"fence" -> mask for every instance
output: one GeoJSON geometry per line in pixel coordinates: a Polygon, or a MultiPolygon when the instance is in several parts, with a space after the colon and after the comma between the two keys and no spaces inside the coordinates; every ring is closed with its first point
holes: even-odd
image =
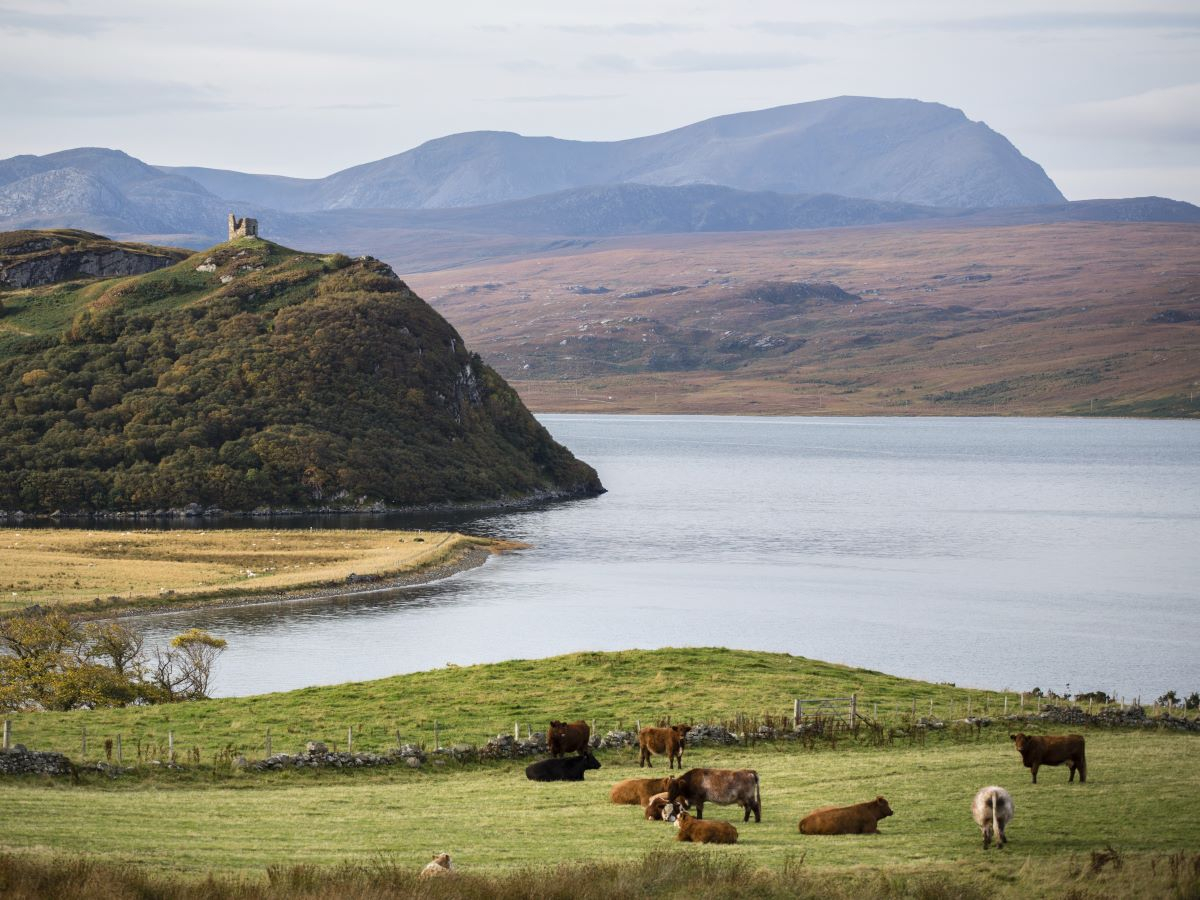
{"type": "MultiPolygon", "coordinates": [[[[298,723],[281,729],[266,726],[254,738],[244,732],[225,738],[197,729],[159,731],[147,727],[132,733],[99,733],[83,725],[73,738],[60,732],[49,738],[38,735],[34,749],[58,751],[81,761],[134,762],[198,760],[202,751],[207,756],[266,758],[276,751],[299,753],[310,739],[324,742],[333,750],[383,752],[409,743],[425,749],[461,744],[479,746],[495,737],[500,730],[448,728],[436,720],[402,730],[387,724],[346,725],[344,731],[298,723]]],[[[908,729],[925,724],[1010,715],[1036,715],[1050,708],[1082,710],[1091,716],[1106,709],[1124,711],[1141,706],[1139,697],[1131,703],[1078,703],[1055,697],[1048,698],[1027,694],[976,695],[965,692],[959,697],[914,697],[867,702],[855,694],[838,698],[795,698],[790,715],[731,713],[724,718],[710,717],[706,721],[754,742],[763,733],[780,733],[794,729],[797,724],[821,724],[817,732],[855,730],[859,727],[908,729]]],[[[588,721],[595,736],[614,731],[639,731],[644,724],[668,725],[670,718],[603,721],[594,718],[588,721]]],[[[1143,709],[1152,720],[1165,712],[1191,720],[1200,719],[1200,711],[1151,704],[1143,709]]],[[[514,722],[513,739],[530,739],[537,730],[544,734],[544,723],[514,722]]],[[[3,720],[3,749],[10,749],[20,738],[11,719],[3,720]]]]}

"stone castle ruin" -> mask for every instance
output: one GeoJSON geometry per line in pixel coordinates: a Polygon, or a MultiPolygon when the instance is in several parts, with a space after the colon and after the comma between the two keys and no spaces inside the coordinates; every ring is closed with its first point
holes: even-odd
{"type": "Polygon", "coordinates": [[[228,240],[232,241],[239,238],[248,237],[258,237],[258,223],[256,219],[250,218],[244,218],[240,219],[236,218],[234,214],[230,213],[228,217],[228,240]]]}

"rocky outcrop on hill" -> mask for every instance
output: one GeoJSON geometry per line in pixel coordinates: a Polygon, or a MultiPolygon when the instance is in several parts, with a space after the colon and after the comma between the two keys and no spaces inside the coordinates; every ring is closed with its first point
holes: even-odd
{"type": "Polygon", "coordinates": [[[81,278],[141,275],[175,264],[188,255],[187,251],[111,241],[104,237],[87,232],[70,230],[13,231],[0,237],[0,287],[21,289],[81,278]]]}

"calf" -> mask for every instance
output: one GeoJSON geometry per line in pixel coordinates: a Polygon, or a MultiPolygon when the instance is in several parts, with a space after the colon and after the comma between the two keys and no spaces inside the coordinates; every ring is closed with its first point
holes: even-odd
{"type": "Polygon", "coordinates": [[[878,834],[878,820],[891,816],[893,812],[885,799],[879,795],[875,800],[844,807],[823,807],[813,811],[799,822],[799,831],[804,834],[817,835],[864,834],[878,834]]]}
{"type": "Polygon", "coordinates": [[[744,808],[744,822],[749,820],[750,814],[754,813],[756,823],[761,821],[761,800],[758,774],[753,770],[730,770],[695,768],[670,781],[667,790],[669,799],[673,801],[682,798],[696,808],[696,818],[702,819],[704,804],[709,802],[721,805],[738,804],[744,808]]]}
{"type": "Polygon", "coordinates": [[[1086,782],[1085,738],[1077,734],[1053,736],[1032,736],[1020,733],[1015,735],[1009,734],[1010,738],[1021,755],[1024,765],[1032,770],[1032,782],[1036,785],[1039,766],[1057,766],[1065,763],[1070,771],[1068,782],[1073,782],[1078,769],[1080,783],[1086,782]]]}
{"type": "Polygon", "coordinates": [[[652,754],[668,755],[669,759],[669,768],[674,768],[677,761],[682,770],[682,758],[686,735],[692,728],[688,725],[677,725],[668,727],[647,727],[640,730],[638,736],[640,751],[640,759],[639,766],[652,767],[651,760],[652,754]]]}
{"type": "Polygon", "coordinates": [[[993,839],[997,841],[998,848],[1002,848],[1007,842],[1005,830],[1007,824],[1013,817],[1015,809],[1011,795],[1007,790],[997,786],[989,786],[980,790],[975,796],[972,806],[972,816],[981,829],[983,840],[983,849],[988,849],[993,839]]]}
{"type": "Polygon", "coordinates": [[[590,733],[591,729],[585,721],[579,720],[573,723],[567,723],[559,721],[551,721],[547,733],[547,742],[551,756],[558,757],[570,752],[583,752],[589,748],[590,733]]]}
{"type": "Polygon", "coordinates": [[[552,758],[539,761],[528,766],[525,771],[528,779],[534,781],[583,781],[585,770],[598,769],[602,766],[588,750],[578,756],[561,759],[552,758]]]}
{"type": "Polygon", "coordinates": [[[683,842],[733,844],[737,842],[738,832],[732,824],[718,821],[703,821],[690,815],[685,811],[680,811],[675,820],[675,826],[677,830],[676,840],[683,842]]]}
{"type": "Polygon", "coordinates": [[[610,793],[610,802],[617,804],[635,804],[645,806],[653,795],[666,791],[670,777],[646,779],[626,779],[615,784],[610,793]]]}
{"type": "Polygon", "coordinates": [[[455,874],[452,868],[449,854],[445,853],[435,854],[432,861],[424,866],[420,873],[419,877],[424,878],[445,876],[455,874]]]}
{"type": "Polygon", "coordinates": [[[682,799],[673,801],[669,800],[666,791],[652,796],[645,807],[645,819],[653,821],[659,821],[674,822],[681,811],[686,808],[687,802],[682,799]]]}

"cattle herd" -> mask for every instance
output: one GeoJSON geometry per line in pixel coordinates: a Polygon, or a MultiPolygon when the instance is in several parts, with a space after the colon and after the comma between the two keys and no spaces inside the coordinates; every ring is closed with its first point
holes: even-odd
{"type": "MultiPolygon", "coordinates": [[[[682,771],[682,759],[689,725],[642,728],[639,732],[639,767],[652,767],[651,758],[655,755],[667,756],[672,771],[677,765],[682,774],[655,778],[626,779],[616,783],[609,794],[612,803],[642,806],[646,820],[673,822],[680,842],[736,844],[739,831],[730,823],[703,820],[704,804],[737,805],[743,809],[743,822],[762,821],[760,781],[757,771],[701,768],[682,771]]],[[[525,775],[533,781],[583,781],[585,771],[601,768],[591,751],[591,730],[585,721],[568,722],[551,721],[547,735],[550,758],[529,765],[525,775]]],[[[798,832],[809,835],[877,834],[879,821],[894,814],[885,797],[879,796],[872,800],[844,807],[823,806],[801,818],[798,832]]],[[[1081,735],[1033,736],[1023,734],[1009,735],[1036,785],[1039,767],[1067,765],[1072,783],[1078,771],[1080,783],[1086,782],[1085,741],[1081,735]]],[[[1002,848],[1007,842],[1006,827],[1014,815],[1013,799],[1006,789],[995,785],[982,788],[975,796],[970,811],[981,831],[985,850],[993,843],[1002,848]]]]}

